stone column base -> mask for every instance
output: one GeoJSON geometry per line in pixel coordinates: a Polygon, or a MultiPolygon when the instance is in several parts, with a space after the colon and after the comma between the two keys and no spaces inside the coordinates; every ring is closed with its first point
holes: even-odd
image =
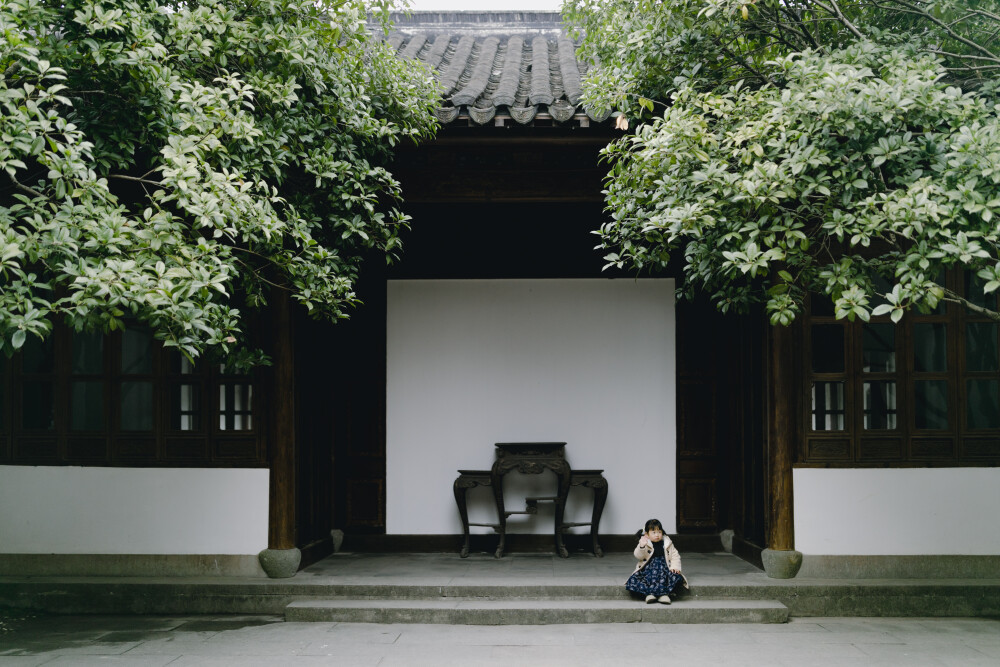
{"type": "Polygon", "coordinates": [[[301,561],[301,551],[297,548],[290,549],[264,549],[257,555],[261,566],[269,578],[288,578],[294,576],[298,570],[298,567],[301,561]]]}
{"type": "Polygon", "coordinates": [[[333,553],[339,553],[342,547],[344,540],[345,536],[344,531],[337,529],[333,529],[330,531],[333,547],[333,553]]]}
{"type": "Polygon", "coordinates": [[[790,579],[795,577],[799,570],[802,564],[803,556],[801,552],[790,550],[780,550],[764,549],[761,554],[765,572],[769,578],[790,579]]]}

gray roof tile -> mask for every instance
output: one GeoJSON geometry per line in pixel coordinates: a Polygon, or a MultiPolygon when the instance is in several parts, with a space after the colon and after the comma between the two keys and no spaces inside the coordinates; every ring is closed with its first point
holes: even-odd
{"type": "Polygon", "coordinates": [[[463,35],[453,47],[450,43],[444,55],[444,61],[439,68],[438,78],[442,86],[445,96],[449,97],[453,94],[461,76],[468,66],[473,47],[477,43],[471,35],[463,35]]]}
{"type": "Polygon", "coordinates": [[[561,75],[567,101],[574,105],[578,104],[582,95],[582,78],[576,58],[574,44],[567,38],[560,38],[558,42],[558,53],[561,75]]]}
{"type": "Polygon", "coordinates": [[[450,36],[446,35],[439,35],[434,37],[433,45],[430,49],[422,54],[418,54],[418,57],[429,66],[435,69],[439,67],[450,42],[450,36]]]}
{"type": "Polygon", "coordinates": [[[428,41],[426,35],[415,35],[407,44],[406,48],[402,50],[399,54],[402,58],[411,59],[417,57],[418,53],[424,48],[428,41]]]}
{"type": "Polygon", "coordinates": [[[558,75],[559,71],[553,71],[549,65],[549,41],[543,36],[536,36],[531,42],[532,54],[531,91],[529,99],[530,103],[536,106],[543,104],[550,105],[554,101],[553,88],[553,74],[558,75]]]}
{"type": "Polygon", "coordinates": [[[396,31],[387,38],[400,57],[419,60],[433,68],[442,87],[442,105],[436,114],[440,122],[446,124],[464,117],[478,124],[488,124],[498,115],[526,125],[543,113],[561,123],[588,118],[599,122],[608,119],[609,113],[595,113],[581,106],[582,80],[587,68],[576,59],[574,44],[561,29],[559,14],[552,12],[414,12],[409,15],[393,15],[396,31]]]}
{"type": "Polygon", "coordinates": [[[523,59],[524,39],[520,36],[511,36],[507,42],[501,67],[501,73],[497,87],[494,92],[493,99],[494,104],[500,106],[513,106],[522,72],[521,64],[523,59]]]}
{"type": "Polygon", "coordinates": [[[452,96],[452,103],[456,106],[472,106],[486,90],[491,77],[500,40],[496,37],[488,37],[481,43],[478,55],[474,63],[469,80],[464,87],[452,96]]]}

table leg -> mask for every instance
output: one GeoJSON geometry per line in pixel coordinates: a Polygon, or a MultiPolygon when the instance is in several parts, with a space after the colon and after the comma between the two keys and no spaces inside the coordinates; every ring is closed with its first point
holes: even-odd
{"type": "Polygon", "coordinates": [[[506,517],[504,504],[502,483],[503,473],[497,470],[495,465],[491,474],[491,483],[498,515],[498,524],[499,542],[495,554],[495,558],[500,558],[504,555],[506,527],[506,517]]]}
{"type": "Polygon", "coordinates": [[[563,525],[564,515],[566,502],[570,486],[571,475],[571,471],[568,465],[553,466],[553,471],[558,476],[557,498],[555,505],[555,544],[558,555],[563,558],[568,558],[569,554],[567,549],[564,544],[563,525]]]}
{"type": "Polygon", "coordinates": [[[463,527],[464,541],[460,554],[461,559],[468,557],[470,548],[470,530],[467,507],[467,492],[469,487],[466,483],[460,484],[461,478],[456,480],[453,486],[454,494],[460,515],[463,527]]]}
{"type": "Polygon", "coordinates": [[[601,517],[608,493],[608,484],[606,480],[602,478],[593,482],[594,498],[594,502],[591,527],[591,535],[593,551],[596,557],[603,557],[603,552],[598,542],[599,526],[601,517]]]}

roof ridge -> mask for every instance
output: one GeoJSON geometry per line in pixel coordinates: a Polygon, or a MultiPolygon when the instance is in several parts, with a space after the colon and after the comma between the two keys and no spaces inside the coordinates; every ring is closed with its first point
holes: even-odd
{"type": "Polygon", "coordinates": [[[440,21],[452,18],[477,22],[514,21],[522,21],[528,17],[537,20],[557,22],[561,21],[561,12],[557,10],[540,11],[535,10],[413,10],[406,12],[390,12],[393,22],[402,21],[440,21]]]}
{"type": "Polygon", "coordinates": [[[462,31],[488,31],[498,34],[536,32],[562,32],[562,20],[560,12],[518,11],[422,11],[409,13],[395,12],[391,13],[391,20],[396,30],[401,32],[439,30],[455,33],[462,31]]]}

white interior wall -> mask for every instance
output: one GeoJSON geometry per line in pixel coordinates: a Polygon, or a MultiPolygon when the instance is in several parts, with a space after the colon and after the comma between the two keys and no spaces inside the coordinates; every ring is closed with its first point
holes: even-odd
{"type": "Polygon", "coordinates": [[[0,553],[119,554],[255,554],[267,547],[268,515],[268,469],[135,469],[129,468],[0,466],[0,553]]]}
{"type": "MultiPolygon", "coordinates": [[[[565,441],[571,467],[604,469],[610,490],[601,525],[601,533],[632,533],[653,515],[662,520],[668,532],[674,532],[676,511],[675,437],[674,280],[466,280],[390,281],[388,285],[387,364],[386,522],[388,534],[457,534],[462,530],[452,488],[458,469],[490,469],[496,442],[565,441]]],[[[507,474],[504,501],[508,510],[524,509],[524,496],[554,494],[554,477],[548,472],[538,475],[507,474]]],[[[507,525],[512,533],[552,533],[551,503],[537,516],[511,517],[507,525]]],[[[490,489],[477,488],[469,496],[470,522],[496,521],[490,489]]],[[[567,507],[568,521],[590,521],[590,490],[573,489],[567,507]]]]}
{"type": "Polygon", "coordinates": [[[795,538],[796,549],[808,555],[1000,555],[1000,468],[907,468],[903,469],[795,469],[793,478],[795,538]]]}

